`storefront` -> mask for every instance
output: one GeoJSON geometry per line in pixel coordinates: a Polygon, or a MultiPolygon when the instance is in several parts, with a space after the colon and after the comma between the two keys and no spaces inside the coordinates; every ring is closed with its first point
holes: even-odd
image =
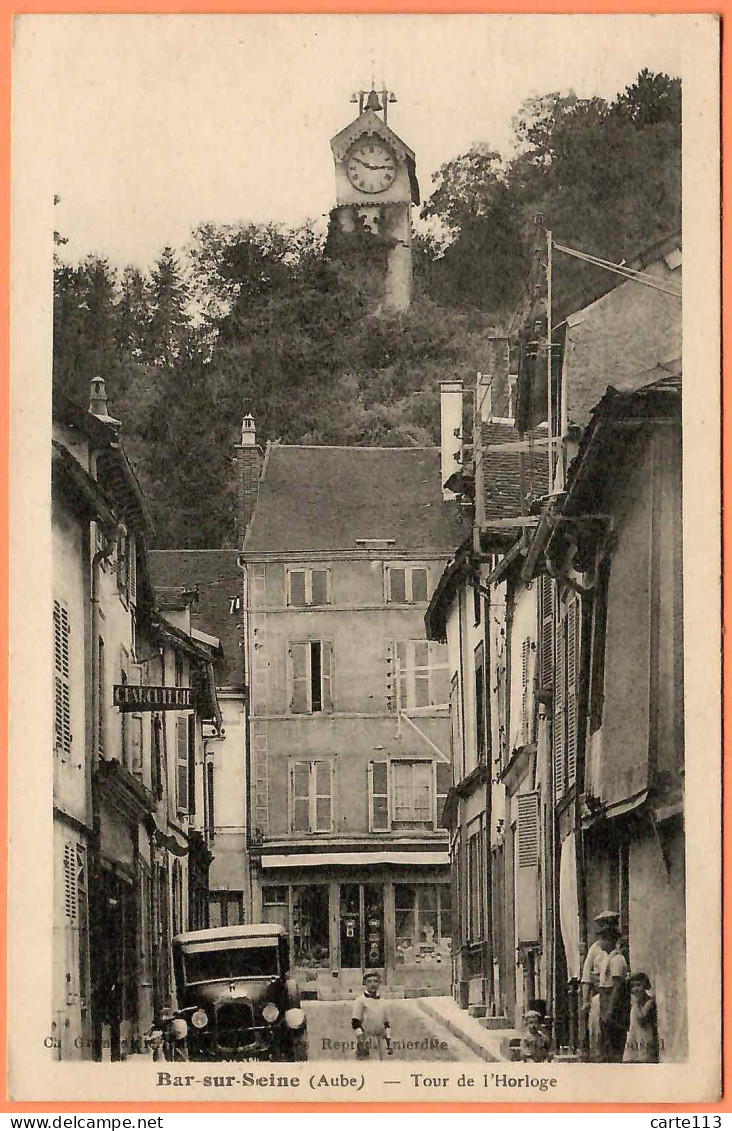
{"type": "Polygon", "coordinates": [[[360,982],[364,968],[378,968],[387,987],[406,996],[449,992],[452,927],[452,901],[448,866],[426,869],[408,866],[397,869],[378,864],[358,869],[333,863],[326,867],[271,867],[272,857],[263,857],[259,883],[255,890],[255,917],[264,922],[281,924],[289,931],[293,950],[293,964],[302,974],[305,983],[314,983],[319,997],[350,997],[360,982]]]}

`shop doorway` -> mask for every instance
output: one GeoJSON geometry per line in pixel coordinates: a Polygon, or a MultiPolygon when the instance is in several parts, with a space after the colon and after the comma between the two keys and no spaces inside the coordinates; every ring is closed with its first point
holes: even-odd
{"type": "Polygon", "coordinates": [[[384,891],[381,885],[352,883],[340,885],[340,927],[341,967],[345,969],[355,969],[369,967],[384,968],[384,891]]]}

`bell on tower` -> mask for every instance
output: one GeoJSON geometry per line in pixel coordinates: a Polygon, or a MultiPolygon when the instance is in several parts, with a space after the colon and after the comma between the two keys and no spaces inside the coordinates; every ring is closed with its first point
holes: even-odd
{"type": "Polygon", "coordinates": [[[394,310],[405,310],[410,306],[412,273],[411,250],[411,205],[419,203],[419,188],[416,177],[414,152],[387,125],[388,106],[396,102],[396,96],[385,88],[378,90],[360,90],[351,97],[352,102],[358,102],[359,115],[331,141],[336,173],[336,220],[344,233],[353,232],[364,224],[376,239],[381,238],[388,242],[383,305],[394,310]]]}

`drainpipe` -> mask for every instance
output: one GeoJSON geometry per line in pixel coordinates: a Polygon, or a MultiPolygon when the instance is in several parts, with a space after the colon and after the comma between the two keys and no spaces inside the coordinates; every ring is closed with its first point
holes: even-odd
{"type": "Polygon", "coordinates": [[[493,769],[491,688],[492,684],[491,666],[490,625],[491,604],[489,591],[485,596],[479,596],[483,603],[484,671],[484,722],[486,737],[486,784],[485,815],[486,827],[485,848],[486,868],[485,872],[486,892],[486,903],[490,919],[484,949],[484,961],[489,983],[488,999],[495,1015],[494,979],[493,923],[492,844],[492,777],[493,769]]]}
{"type": "Polygon", "coordinates": [[[243,635],[242,645],[244,689],[244,752],[245,774],[244,804],[245,898],[244,919],[253,922],[253,882],[251,852],[252,820],[252,811],[251,796],[252,788],[251,765],[251,675],[253,668],[251,620],[250,604],[251,596],[249,571],[247,561],[241,555],[236,561],[242,571],[243,607],[242,627],[243,635]]]}

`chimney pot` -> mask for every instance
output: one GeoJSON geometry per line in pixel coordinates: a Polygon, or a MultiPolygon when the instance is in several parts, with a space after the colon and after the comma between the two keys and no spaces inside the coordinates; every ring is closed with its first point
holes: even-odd
{"type": "Polygon", "coordinates": [[[249,413],[243,418],[242,425],[242,429],[241,442],[243,446],[256,446],[256,431],[254,417],[249,413]]]}
{"type": "Polygon", "coordinates": [[[101,417],[107,417],[108,413],[107,398],[104,379],[100,376],[91,379],[90,386],[90,394],[89,413],[101,417]]]}

